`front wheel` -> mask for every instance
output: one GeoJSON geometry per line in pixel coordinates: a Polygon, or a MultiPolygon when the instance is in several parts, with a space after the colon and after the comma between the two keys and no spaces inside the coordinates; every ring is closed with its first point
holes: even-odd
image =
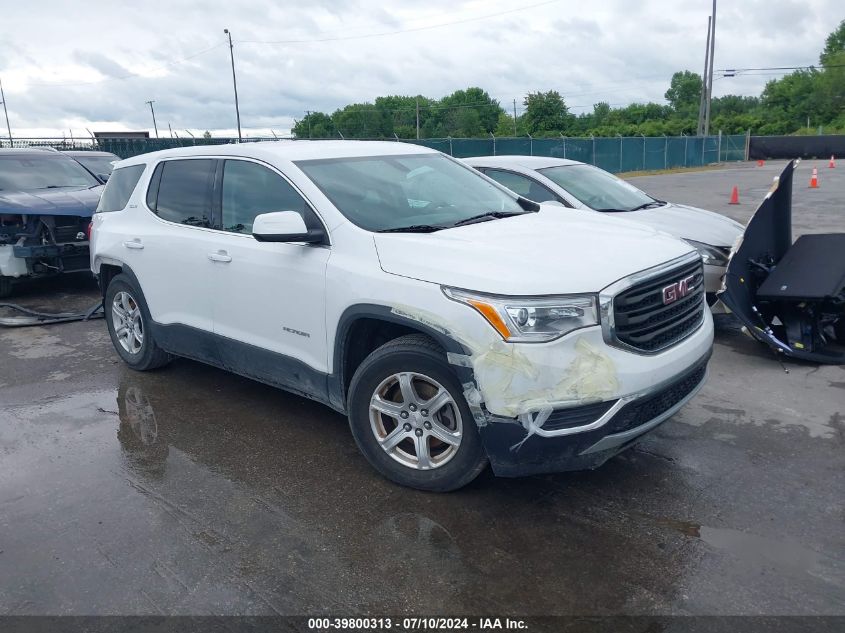
{"type": "Polygon", "coordinates": [[[0,276],[0,299],[9,297],[12,293],[12,282],[10,277],[0,276]]]}
{"type": "Polygon", "coordinates": [[[349,416],[352,433],[361,451],[372,465],[384,476],[405,486],[432,491],[451,491],[468,484],[482,471],[487,462],[475,423],[459,384],[440,347],[431,339],[422,335],[408,335],[387,343],[369,355],[356,371],[349,388],[349,416]]]}

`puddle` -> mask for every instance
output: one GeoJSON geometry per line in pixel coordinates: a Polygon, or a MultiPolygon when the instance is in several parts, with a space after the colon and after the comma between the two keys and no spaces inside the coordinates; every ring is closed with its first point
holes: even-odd
{"type": "Polygon", "coordinates": [[[716,549],[724,551],[755,567],[774,566],[795,572],[801,572],[821,576],[822,562],[826,557],[814,551],[792,542],[773,539],[742,531],[726,528],[715,528],[692,522],[669,519],[658,519],[657,523],[675,530],[686,536],[699,539],[716,549]]]}
{"type": "Polygon", "coordinates": [[[770,412],[775,413],[774,408],[767,411],[762,408],[756,411],[757,415],[753,415],[742,409],[708,404],[695,400],[677,414],[673,419],[688,425],[699,427],[712,422],[736,425],[760,427],[786,433],[799,429],[807,433],[810,438],[833,439],[840,437],[837,414],[824,416],[815,415],[782,405],[776,412],[780,417],[765,415],[770,412]]]}
{"type": "Polygon", "coordinates": [[[7,406],[7,413],[21,421],[34,422],[58,419],[70,420],[92,424],[102,421],[104,414],[112,413],[116,405],[116,391],[112,389],[77,393],[51,398],[32,404],[7,406]]]}

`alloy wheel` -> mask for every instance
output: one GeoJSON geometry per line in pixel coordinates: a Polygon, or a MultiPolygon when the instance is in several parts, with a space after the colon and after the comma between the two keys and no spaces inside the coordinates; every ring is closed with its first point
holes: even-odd
{"type": "Polygon", "coordinates": [[[460,447],[462,436],[462,418],[458,405],[447,389],[434,379],[416,372],[400,372],[391,375],[381,382],[371,397],[369,412],[372,430],[380,446],[390,457],[406,466],[419,470],[429,470],[443,466],[452,459],[460,447]]]}

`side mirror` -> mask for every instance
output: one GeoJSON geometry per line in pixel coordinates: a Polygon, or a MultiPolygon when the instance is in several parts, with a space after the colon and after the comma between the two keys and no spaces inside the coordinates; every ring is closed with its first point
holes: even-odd
{"type": "Polygon", "coordinates": [[[257,241],[266,242],[278,242],[325,243],[326,235],[322,228],[308,230],[301,215],[294,211],[281,211],[257,215],[254,219],[252,234],[257,241]]]}
{"type": "Polygon", "coordinates": [[[96,176],[102,183],[106,183],[108,180],[111,174],[107,174],[103,173],[105,174],[96,174],[96,176]]]}

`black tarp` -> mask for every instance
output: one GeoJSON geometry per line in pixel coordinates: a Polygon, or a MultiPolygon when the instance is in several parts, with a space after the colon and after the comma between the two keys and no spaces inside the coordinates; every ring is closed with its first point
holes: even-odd
{"type": "Polygon", "coordinates": [[[749,142],[749,160],[770,159],[792,159],[796,158],[809,159],[828,159],[832,156],[845,157],[845,135],[823,135],[819,136],[751,136],[749,142]]]}

